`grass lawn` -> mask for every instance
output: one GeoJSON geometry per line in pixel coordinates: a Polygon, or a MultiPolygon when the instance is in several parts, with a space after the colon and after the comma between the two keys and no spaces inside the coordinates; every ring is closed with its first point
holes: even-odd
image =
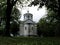
{"type": "Polygon", "coordinates": [[[0,35],[0,45],[60,45],[60,38],[52,37],[46,37],[42,38],[38,37],[1,37],[0,35]]]}

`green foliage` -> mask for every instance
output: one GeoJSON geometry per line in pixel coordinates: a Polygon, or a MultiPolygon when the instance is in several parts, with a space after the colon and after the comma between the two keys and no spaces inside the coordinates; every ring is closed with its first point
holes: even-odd
{"type": "Polygon", "coordinates": [[[6,10],[6,2],[2,3],[0,3],[0,15],[1,17],[5,16],[6,10]]]}
{"type": "MultiPolygon", "coordinates": [[[[0,32],[3,33],[1,31],[5,31],[6,21],[6,12],[7,6],[6,2],[2,0],[0,4],[0,14],[1,20],[0,27],[0,32]]],[[[13,10],[12,11],[12,15],[11,13],[12,17],[11,15],[11,21],[9,22],[15,23],[12,21],[16,20],[19,24],[20,14],[21,14],[18,9],[14,6],[13,10]]],[[[16,25],[18,25],[17,23],[16,25]]],[[[8,14],[8,16],[9,16],[9,15],[8,14]]]]}
{"type": "Polygon", "coordinates": [[[11,21],[16,20],[18,21],[19,20],[21,16],[21,12],[16,8],[18,7],[14,7],[11,14],[11,21]]]}
{"type": "Polygon", "coordinates": [[[11,33],[15,36],[18,34],[19,28],[19,23],[18,23],[15,21],[14,21],[11,23],[10,32],[11,33]]]}
{"type": "Polygon", "coordinates": [[[0,4],[2,2],[7,2],[7,0],[0,0],[0,4]]]}
{"type": "Polygon", "coordinates": [[[2,0],[0,3],[0,19],[1,17],[0,22],[1,20],[0,27],[0,34],[1,36],[4,32],[5,26],[5,21],[6,9],[6,2],[5,2],[2,0]]]}
{"type": "Polygon", "coordinates": [[[52,10],[53,11],[49,10],[47,15],[46,16],[46,17],[40,19],[40,20],[37,25],[38,29],[37,27],[38,31],[38,35],[42,35],[41,34],[44,36],[54,36],[59,35],[60,37],[60,34],[59,31],[60,33],[59,28],[60,30],[59,26],[56,25],[60,25],[59,21],[55,18],[55,14],[56,15],[54,11],[52,10]]]}
{"type": "Polygon", "coordinates": [[[21,21],[19,21],[21,14],[19,10],[15,7],[14,7],[11,14],[11,19],[10,23],[11,21],[10,25],[11,23],[10,29],[10,33],[12,33],[14,35],[18,34],[19,29],[19,25],[20,23],[19,22],[21,21]]]}
{"type": "Polygon", "coordinates": [[[59,4],[58,0],[53,0],[55,1],[51,0],[34,0],[34,2],[33,0],[29,6],[32,5],[36,5],[34,6],[39,5],[40,5],[39,8],[45,5],[48,9],[50,8],[55,11],[57,12],[58,10],[59,4]]]}

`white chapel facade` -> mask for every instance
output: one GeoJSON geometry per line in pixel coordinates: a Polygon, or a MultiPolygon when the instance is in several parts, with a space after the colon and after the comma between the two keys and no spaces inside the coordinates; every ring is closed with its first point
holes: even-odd
{"type": "Polygon", "coordinates": [[[30,14],[28,10],[27,13],[24,14],[24,21],[22,21],[20,22],[20,26],[19,35],[22,36],[30,36],[37,35],[37,29],[36,24],[33,20],[33,15],[31,13],[30,14]]]}

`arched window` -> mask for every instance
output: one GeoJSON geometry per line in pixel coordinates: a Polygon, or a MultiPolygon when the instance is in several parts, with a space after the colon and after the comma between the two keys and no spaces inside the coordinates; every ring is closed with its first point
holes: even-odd
{"type": "Polygon", "coordinates": [[[25,27],[25,30],[27,30],[27,27],[25,27]]]}
{"type": "Polygon", "coordinates": [[[29,20],[29,16],[28,14],[28,18],[29,20]]]}

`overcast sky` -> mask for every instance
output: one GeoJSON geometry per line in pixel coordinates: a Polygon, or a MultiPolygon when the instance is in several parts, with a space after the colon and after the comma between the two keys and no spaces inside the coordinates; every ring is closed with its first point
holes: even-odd
{"type": "Polygon", "coordinates": [[[39,6],[34,6],[36,7],[32,6],[32,7],[26,7],[21,10],[21,15],[22,13],[21,17],[20,21],[21,19],[23,22],[24,18],[23,17],[26,12],[27,14],[28,9],[29,11],[29,13],[33,14],[33,21],[37,22],[43,17],[47,14],[47,11],[45,6],[44,6],[38,10],[37,11],[38,7],[39,6]]]}

